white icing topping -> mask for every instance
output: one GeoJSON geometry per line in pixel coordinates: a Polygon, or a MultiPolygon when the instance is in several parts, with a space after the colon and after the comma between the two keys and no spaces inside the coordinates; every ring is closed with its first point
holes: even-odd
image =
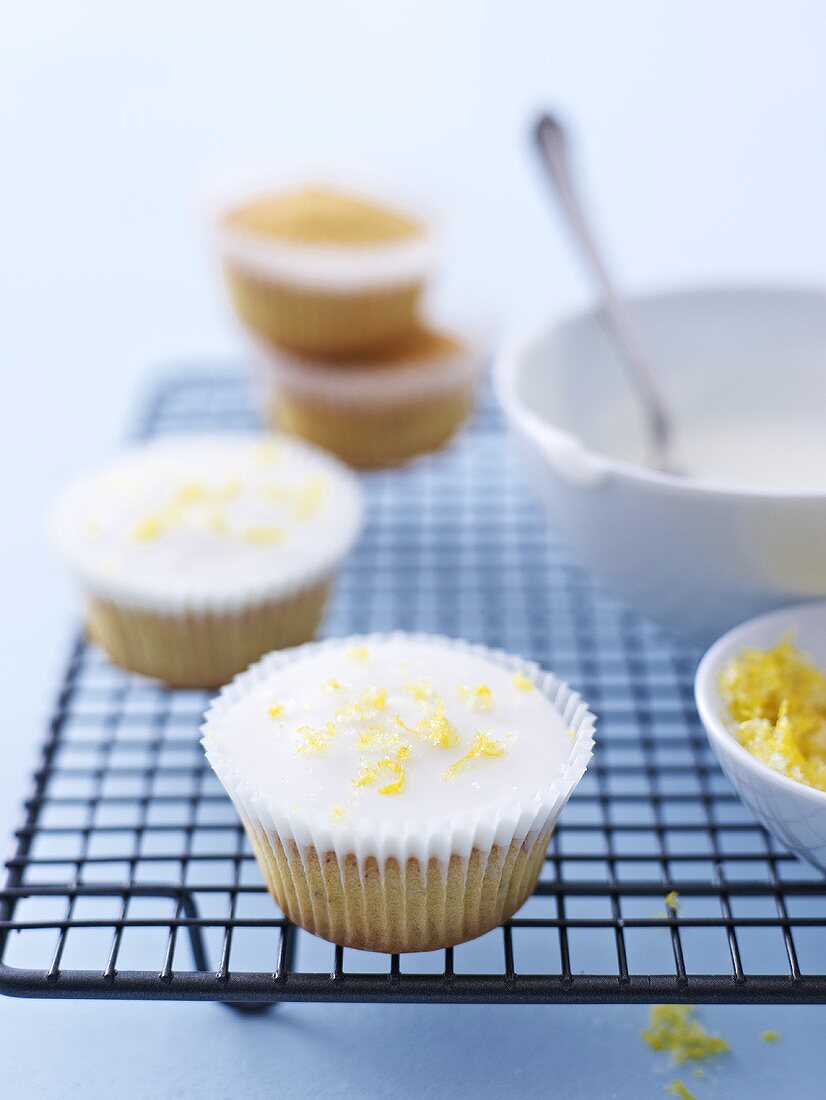
{"type": "Polygon", "coordinates": [[[290,592],[333,571],[355,540],[362,520],[361,494],[355,478],[335,459],[316,449],[281,436],[249,435],[175,436],[132,449],[99,474],[78,481],[65,492],[55,511],[55,538],[84,587],[95,593],[153,607],[236,604],[290,592]]]}
{"type": "Polygon", "coordinates": [[[432,825],[471,812],[531,804],[571,769],[571,761],[583,751],[568,735],[568,725],[546,694],[522,674],[447,640],[395,637],[368,640],[366,644],[325,643],[253,680],[249,690],[231,693],[208,718],[203,742],[224,781],[234,775],[254,801],[258,797],[276,810],[329,820],[331,828],[432,825]]]}

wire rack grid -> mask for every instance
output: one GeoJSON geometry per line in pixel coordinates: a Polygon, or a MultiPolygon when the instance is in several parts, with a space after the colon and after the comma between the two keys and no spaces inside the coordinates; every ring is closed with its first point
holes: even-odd
{"type": "MultiPolygon", "coordinates": [[[[600,718],[596,756],[556,828],[535,894],[506,926],[452,950],[399,957],[336,948],[289,924],[266,893],[247,840],[197,741],[206,693],[165,690],[150,681],[118,671],[80,638],[74,647],[0,893],[0,992],[30,996],[222,1000],[249,1007],[276,1001],[561,1002],[650,1002],[654,1000],[816,1002],[826,1000],[826,882],[774,842],[732,793],[707,747],[691,698],[696,654],[665,639],[653,626],[597,591],[550,538],[534,503],[524,491],[497,414],[488,401],[469,430],[447,451],[401,469],[364,476],[369,505],[368,526],[341,579],[323,630],[331,635],[401,628],[454,635],[517,652],[551,668],[581,691],[600,718]],[[675,910],[663,900],[673,890],[680,899],[675,910]]],[[[256,425],[248,391],[236,374],[181,375],[162,384],[147,408],[141,435],[256,425]]]]}

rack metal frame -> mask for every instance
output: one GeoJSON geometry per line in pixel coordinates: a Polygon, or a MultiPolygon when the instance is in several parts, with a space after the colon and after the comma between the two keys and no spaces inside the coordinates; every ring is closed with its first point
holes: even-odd
{"type": "MultiPolygon", "coordinates": [[[[663,637],[653,626],[597,591],[549,537],[537,508],[524,490],[496,411],[489,400],[454,447],[401,469],[364,475],[370,511],[365,534],[341,578],[324,630],[331,635],[399,628],[461,636],[522,653],[553,669],[580,690],[600,717],[596,755],[552,838],[537,892],[511,921],[474,944],[422,956],[380,956],[334,948],[290,924],[267,895],[242,828],[204,759],[197,736],[206,693],[171,691],[116,669],[80,637],[73,648],[0,891],[0,992],[18,996],[216,1000],[247,1008],[279,1001],[341,1001],[507,1003],[671,1001],[813,1003],[826,1001],[826,881],[765,834],[731,791],[710,752],[693,705],[692,683],[697,654],[663,637]],[[674,909],[663,900],[673,890],[680,900],[674,909]]],[[[139,436],[174,431],[256,426],[247,390],[235,374],[184,374],[164,382],[148,404],[139,436]]]]}

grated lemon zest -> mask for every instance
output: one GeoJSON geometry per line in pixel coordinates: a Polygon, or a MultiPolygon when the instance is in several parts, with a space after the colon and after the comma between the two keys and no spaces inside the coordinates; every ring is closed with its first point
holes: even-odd
{"type": "Polygon", "coordinates": [[[512,678],[512,682],[518,690],[528,692],[534,690],[535,686],[533,681],[524,673],[520,671],[517,671],[512,678]]]}
{"type": "Polygon", "coordinates": [[[735,723],[734,733],[739,741],[751,754],[779,773],[820,790],[826,790],[826,675],[817,668],[796,648],[788,634],[775,646],[769,650],[747,649],[727,662],[719,677],[720,693],[735,723]]]}
{"type": "Polygon", "coordinates": [[[136,540],[141,542],[152,541],[160,537],[164,532],[164,526],[162,518],[157,514],[150,514],[135,523],[133,530],[133,536],[136,540]]]}
{"type": "Polygon", "coordinates": [[[428,679],[423,679],[418,681],[408,681],[404,686],[405,690],[416,700],[425,703],[431,701],[434,695],[434,686],[432,681],[428,679]]]}
{"type": "Polygon", "coordinates": [[[459,742],[459,736],[455,728],[450,722],[445,713],[445,703],[439,699],[432,711],[418,722],[415,727],[408,726],[399,715],[395,716],[396,723],[409,733],[421,738],[438,747],[447,748],[454,747],[459,742]]]}
{"type": "Polygon", "coordinates": [[[229,525],[225,512],[216,510],[210,514],[208,521],[208,525],[213,534],[220,536],[228,535],[229,525]]]}
{"type": "Polygon", "coordinates": [[[688,1089],[682,1081],[676,1079],[667,1086],[665,1091],[681,1100],[697,1100],[696,1096],[688,1089]]]}
{"type": "Polygon", "coordinates": [[[322,477],[316,476],[308,479],[305,483],[295,494],[292,505],[291,512],[294,519],[299,522],[307,522],[317,514],[324,502],[327,490],[327,481],[322,477]]]}
{"type": "Polygon", "coordinates": [[[729,1050],[728,1042],[718,1036],[711,1035],[699,1021],[690,1018],[695,1010],[694,1006],[685,1004],[660,1004],[650,1007],[650,1027],[641,1031],[642,1039],[654,1050],[670,1052],[675,1063],[680,1064],[688,1060],[703,1060],[708,1057],[724,1053],[729,1050]]]}
{"type": "Polygon", "coordinates": [[[296,745],[297,754],[303,756],[325,756],[331,742],[335,738],[337,731],[334,723],[328,722],[324,728],[303,725],[296,730],[299,740],[296,745]]]}
{"type": "Polygon", "coordinates": [[[181,483],[175,492],[172,497],[172,506],[178,505],[185,506],[196,503],[201,503],[208,499],[209,493],[205,484],[200,481],[194,480],[181,483]]]}
{"type": "Polygon", "coordinates": [[[487,711],[492,709],[494,705],[494,694],[491,688],[485,684],[480,684],[475,686],[457,685],[456,689],[460,696],[470,702],[474,709],[482,711],[487,711]]]}
{"type": "Polygon", "coordinates": [[[405,781],[405,771],[400,762],[391,758],[384,758],[378,762],[378,767],[391,771],[397,777],[394,781],[378,789],[378,794],[383,795],[389,795],[399,793],[402,791],[405,781]]]}
{"type": "Polygon", "coordinates": [[[344,705],[336,714],[336,719],[340,721],[353,722],[357,721],[368,720],[386,709],[388,691],[383,687],[369,687],[360,693],[356,699],[344,705]]]}
{"type": "Polygon", "coordinates": [[[285,708],[282,704],[274,703],[269,706],[268,711],[269,716],[275,718],[281,717],[285,712],[285,708]]]}
{"type": "Polygon", "coordinates": [[[345,657],[350,661],[357,663],[367,663],[369,656],[368,648],[364,645],[349,647],[345,653],[345,657]]]}
{"type": "Polygon", "coordinates": [[[489,737],[485,733],[478,731],[474,735],[466,754],[454,762],[445,772],[442,777],[445,780],[452,780],[458,771],[474,760],[483,757],[495,758],[503,756],[507,750],[503,744],[489,737]]]}
{"type": "Polygon", "coordinates": [[[779,1032],[775,1031],[763,1031],[760,1037],[763,1042],[768,1043],[772,1043],[778,1041],[781,1037],[779,1032]]]}
{"type": "Polygon", "coordinates": [[[282,542],[284,538],[284,533],[283,528],[276,524],[253,524],[246,527],[243,531],[241,536],[244,541],[250,544],[257,545],[273,545],[282,542]]]}
{"type": "Polygon", "coordinates": [[[666,894],[664,901],[667,908],[675,913],[679,908],[680,902],[678,893],[675,889],[666,894]]]}
{"type": "Polygon", "coordinates": [[[330,820],[334,822],[343,819],[346,815],[346,810],[339,805],[330,805],[329,817],[330,815],[330,820]]]}

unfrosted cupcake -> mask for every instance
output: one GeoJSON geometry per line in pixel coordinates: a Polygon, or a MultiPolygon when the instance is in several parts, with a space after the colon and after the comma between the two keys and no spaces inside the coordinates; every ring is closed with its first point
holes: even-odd
{"type": "Polygon", "coordinates": [[[575,693],[537,666],[506,654],[439,637],[396,634],[325,642],[267,657],[226,687],[206,715],[203,742],[209,761],[238,809],[268,887],[286,916],[302,927],[343,946],[393,952],[439,949],[478,936],[508,919],[533,891],[555,821],[590,760],[594,719],[575,693]]]}
{"type": "Polygon", "coordinates": [[[361,491],[352,475],[331,457],[285,437],[246,435],[199,435],[173,437],[134,448],[98,474],[79,480],[63,494],[55,510],[53,527],[56,541],[84,593],[88,633],[120,665],[179,687],[216,687],[270,650],[311,640],[321,619],[333,578],[360,531],[362,511],[361,491]]]}
{"type": "Polygon", "coordinates": [[[395,343],[415,328],[419,303],[435,257],[432,233],[419,217],[353,191],[325,186],[314,186],[289,190],[254,192],[223,207],[216,218],[217,234],[231,296],[241,318],[254,333],[276,344],[308,355],[352,356],[395,343]]]}
{"type": "Polygon", "coordinates": [[[443,446],[460,428],[471,411],[485,356],[480,341],[421,326],[406,340],[390,351],[376,352],[355,362],[341,363],[288,355],[265,345],[259,345],[267,423],[321,445],[354,466],[365,468],[393,465],[443,446]]]}

